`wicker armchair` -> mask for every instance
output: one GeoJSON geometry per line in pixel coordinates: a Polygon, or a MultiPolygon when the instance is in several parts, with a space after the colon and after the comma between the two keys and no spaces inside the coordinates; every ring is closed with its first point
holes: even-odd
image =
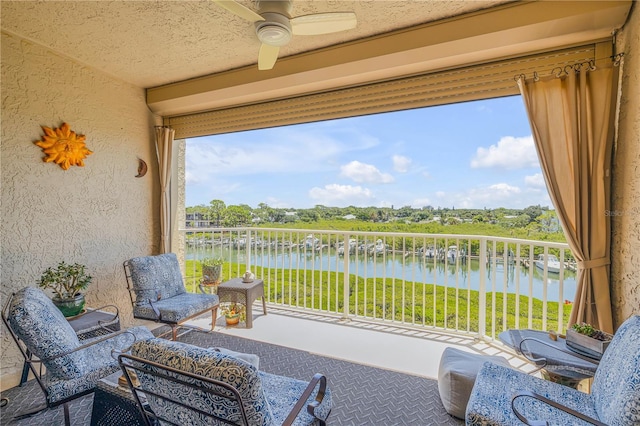
{"type": "Polygon", "coordinates": [[[119,357],[122,368],[147,424],[152,425],[154,420],[160,420],[160,424],[179,424],[183,426],[210,424],[256,425],[325,425],[332,407],[331,391],[327,388],[325,375],[316,374],[309,382],[262,372],[249,362],[227,353],[157,338],[134,343],[130,354],[124,354],[119,357]],[[137,377],[138,385],[132,375],[133,371],[137,377]]]}
{"type": "Polygon", "coordinates": [[[17,417],[24,417],[34,414],[45,408],[52,408],[63,405],[66,426],[70,424],[67,402],[92,392],[98,380],[118,371],[118,361],[112,357],[112,351],[120,352],[127,349],[136,339],[145,339],[153,337],[152,333],[144,327],[136,327],[121,331],[111,332],[105,336],[80,341],[72,327],[52,301],[40,289],[33,287],[26,287],[10,296],[2,311],[2,319],[23,356],[26,364],[33,374],[45,396],[46,406],[30,413],[24,413],[17,417]],[[42,366],[47,367],[44,373],[42,366]]]}
{"type": "Polygon", "coordinates": [[[594,377],[591,393],[586,394],[571,388],[534,377],[509,368],[489,363],[485,363],[478,375],[466,410],[466,425],[544,425],[548,424],[567,425],[591,425],[628,426],[640,424],[640,315],[631,317],[620,326],[601,360],[594,377]]]}

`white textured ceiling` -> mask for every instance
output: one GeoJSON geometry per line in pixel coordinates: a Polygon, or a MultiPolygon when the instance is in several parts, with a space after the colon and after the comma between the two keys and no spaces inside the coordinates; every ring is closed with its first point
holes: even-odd
{"type": "MultiPolygon", "coordinates": [[[[2,30],[47,47],[54,51],[140,87],[148,88],[256,64],[259,45],[252,24],[230,13],[208,0],[188,1],[184,0],[170,1],[8,1],[2,0],[0,14],[2,30]]],[[[509,2],[510,0],[447,1],[443,0],[359,0],[355,1],[327,0],[294,1],[291,13],[293,17],[314,13],[341,11],[354,11],[359,19],[357,28],[339,33],[317,36],[296,36],[288,46],[282,48],[280,57],[291,55],[462,14],[509,2]]],[[[239,0],[244,5],[255,10],[259,7],[251,0],[239,0]]]]}

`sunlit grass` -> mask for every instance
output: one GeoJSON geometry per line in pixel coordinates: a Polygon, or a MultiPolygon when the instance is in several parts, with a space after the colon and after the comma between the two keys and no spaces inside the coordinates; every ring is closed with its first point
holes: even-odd
{"type": "MultiPolygon", "coordinates": [[[[479,331],[480,292],[476,290],[460,289],[393,278],[364,278],[349,274],[348,279],[348,299],[347,314],[374,319],[382,319],[402,323],[421,325],[475,332],[479,331]]],[[[265,281],[265,294],[269,302],[282,305],[335,313],[345,313],[345,275],[341,272],[324,272],[309,270],[255,267],[254,273],[265,281]]],[[[543,301],[526,296],[500,292],[487,292],[485,301],[487,334],[497,334],[512,327],[557,330],[559,303],[550,301],[546,302],[546,329],[543,320],[543,301]],[[529,309],[532,313],[532,322],[529,326],[529,309]],[[492,314],[495,310],[496,319],[493,323],[492,314]]],[[[199,282],[202,275],[200,261],[186,260],[187,282],[199,282]]],[[[242,274],[237,273],[242,265],[227,262],[223,267],[223,281],[242,274]]],[[[568,322],[572,305],[561,306],[563,325],[568,322]]]]}

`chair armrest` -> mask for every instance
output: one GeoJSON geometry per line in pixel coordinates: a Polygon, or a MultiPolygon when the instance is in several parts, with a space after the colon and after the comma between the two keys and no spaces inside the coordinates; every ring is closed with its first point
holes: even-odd
{"type": "Polygon", "coordinates": [[[283,426],[292,425],[296,418],[315,388],[319,385],[319,388],[315,400],[307,406],[307,410],[311,415],[319,420],[322,425],[326,419],[321,419],[315,416],[314,409],[321,404],[324,398],[326,389],[326,378],[323,374],[316,373],[283,423],[283,426]]]}
{"type": "Polygon", "coordinates": [[[50,357],[42,358],[39,361],[41,362],[53,360],[57,358],[69,355],[95,345],[104,341],[112,339],[120,335],[127,334],[131,335],[133,340],[127,347],[120,350],[113,349],[117,352],[121,351],[126,352],[137,339],[134,333],[130,331],[126,330],[120,330],[112,333],[104,337],[95,340],[91,340],[90,342],[77,347],[71,350],[50,357]]]}
{"type": "Polygon", "coordinates": [[[115,313],[107,312],[112,314],[113,316],[112,318],[105,320],[98,320],[97,324],[102,328],[110,332],[114,331],[106,328],[105,324],[109,324],[115,321],[115,320],[119,320],[119,309],[116,305],[108,304],[91,310],[83,313],[75,317],[80,318],[86,315],[90,315],[97,311],[104,311],[108,309],[112,309],[115,310],[115,313]]]}
{"type": "Polygon", "coordinates": [[[511,406],[514,413],[518,418],[521,421],[527,425],[532,426],[547,426],[548,422],[545,420],[530,420],[518,411],[515,405],[515,402],[518,398],[525,397],[533,398],[564,412],[565,412],[584,421],[597,426],[607,426],[606,424],[576,411],[559,403],[549,399],[543,396],[530,391],[519,391],[511,398],[511,406]]]}
{"type": "Polygon", "coordinates": [[[599,365],[599,361],[585,356],[573,351],[565,350],[556,346],[549,344],[549,343],[539,339],[531,337],[524,337],[520,342],[518,348],[521,354],[530,361],[538,365],[539,361],[543,364],[538,369],[546,367],[547,362],[547,358],[531,358],[523,351],[522,346],[523,342],[528,341],[534,341],[548,347],[556,350],[563,353],[569,354],[575,357],[591,363],[595,365],[599,365]]]}
{"type": "Polygon", "coordinates": [[[160,311],[159,310],[154,304],[152,300],[148,298],[148,302],[157,318],[158,322],[162,320],[160,311]]]}

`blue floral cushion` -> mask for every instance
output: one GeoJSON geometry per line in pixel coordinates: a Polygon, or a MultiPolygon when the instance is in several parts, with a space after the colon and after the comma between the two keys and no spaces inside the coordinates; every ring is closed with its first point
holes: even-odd
{"type": "Polygon", "coordinates": [[[48,402],[53,403],[73,396],[93,388],[100,379],[118,370],[118,361],[110,355],[113,349],[122,350],[127,348],[136,340],[152,338],[153,334],[144,327],[135,327],[121,333],[114,333],[111,338],[98,342],[103,336],[79,342],[75,332],[63,315],[41,289],[33,287],[26,287],[17,292],[13,298],[7,313],[9,322],[17,337],[21,339],[32,354],[38,358],[46,360],[42,362],[47,368],[44,383],[47,389],[48,402]],[[49,360],[45,359],[78,349],[82,345],[90,345],[73,353],[49,360]]]}
{"type": "MultiPolygon", "coordinates": [[[[498,365],[487,361],[478,374],[466,409],[466,425],[501,425],[506,426],[523,425],[511,409],[511,398],[517,391],[526,390],[539,394],[593,418],[598,418],[591,395],[579,391],[574,389],[529,375],[508,367],[498,365]]],[[[516,402],[517,409],[531,420],[548,420],[550,425],[558,425],[569,426],[590,424],[570,415],[531,398],[519,398],[516,402]]]]}
{"type": "MultiPolygon", "coordinates": [[[[159,339],[153,339],[136,343],[132,349],[132,355],[184,371],[194,373],[229,384],[237,389],[244,403],[249,425],[255,426],[266,425],[281,425],[307,387],[308,382],[258,371],[251,363],[212,348],[206,349],[184,343],[159,339]]],[[[209,412],[235,423],[240,421],[239,409],[227,399],[205,394],[197,389],[193,389],[139,372],[137,372],[142,388],[178,399],[189,406],[209,412]]],[[[183,425],[211,424],[211,419],[147,394],[147,400],[156,415],[170,419],[175,423],[183,425]]],[[[331,392],[327,387],[323,401],[314,411],[317,418],[327,419],[332,407],[331,392]]],[[[305,405],[296,418],[293,425],[311,425],[317,423],[317,419],[308,413],[305,405]]],[[[317,391],[308,399],[307,404],[315,400],[317,391]]]]}
{"type": "Polygon", "coordinates": [[[640,425],[640,316],[634,315],[622,324],[618,329],[604,354],[594,377],[591,393],[594,397],[595,407],[601,421],[611,426],[623,426],[640,425]]]}
{"type": "MultiPolygon", "coordinates": [[[[9,321],[14,332],[25,344],[32,354],[41,359],[53,357],[72,350],[80,346],[79,339],[71,326],[60,311],[43,291],[34,287],[25,287],[17,292],[12,299],[8,312],[9,321]]],[[[82,376],[86,368],[87,360],[83,351],[43,362],[49,372],[59,378],[68,379],[82,376]]]]}
{"type": "MultiPolygon", "coordinates": [[[[48,391],[48,398],[50,403],[56,402],[93,388],[99,380],[119,370],[119,366],[117,360],[111,356],[113,350],[123,350],[128,348],[132,343],[134,339],[141,340],[153,338],[153,334],[144,326],[128,328],[126,333],[116,334],[111,338],[81,350],[84,354],[86,359],[93,361],[86,364],[86,369],[83,375],[70,379],[64,379],[57,376],[54,372],[48,373],[45,377],[45,381],[48,391]]],[[[90,340],[83,341],[83,345],[91,342],[105,337],[104,335],[90,340]]]]}
{"type": "Polygon", "coordinates": [[[177,257],[174,253],[168,253],[155,256],[149,256],[133,258],[127,262],[131,276],[131,280],[134,291],[136,295],[136,301],[138,305],[148,304],[148,300],[154,301],[169,298],[186,292],[183,282],[182,276],[177,257]]]}
{"type": "Polygon", "coordinates": [[[177,324],[204,311],[212,309],[220,303],[217,295],[187,293],[184,285],[180,268],[177,257],[174,253],[160,255],[132,258],[125,263],[129,272],[131,284],[136,297],[133,309],[134,317],[177,324]]]}
{"type": "Polygon", "coordinates": [[[153,303],[153,307],[149,304],[134,306],[134,314],[136,318],[142,318],[152,320],[160,320],[167,323],[178,323],[184,319],[191,317],[206,310],[211,309],[219,304],[219,299],[217,295],[187,293],[183,293],[173,297],[159,300],[153,303]],[[153,308],[158,310],[159,316],[155,313],[153,308]]]}
{"type": "MultiPolygon", "coordinates": [[[[546,397],[567,407],[611,426],[631,426],[640,424],[640,316],[634,315],[621,325],[603,356],[596,372],[590,394],[586,394],[565,386],[542,380],[511,369],[487,363],[479,372],[467,407],[466,418],[467,425],[522,425],[511,409],[511,398],[518,391],[527,390],[546,397]]],[[[570,415],[531,398],[519,398],[516,403],[519,411],[530,420],[545,420],[554,425],[585,425],[590,424],[570,415]]]]}
{"type": "MultiPolygon", "coordinates": [[[[149,340],[138,342],[132,347],[132,355],[188,372],[194,373],[230,384],[238,390],[245,404],[245,409],[250,425],[273,425],[273,416],[262,387],[261,378],[254,366],[235,357],[210,349],[202,348],[184,343],[156,338],[149,340]]],[[[211,412],[232,422],[239,423],[241,418],[237,405],[233,404],[227,399],[204,393],[139,371],[138,376],[143,389],[155,392],[175,398],[177,394],[180,400],[190,406],[207,412],[211,412]]],[[[156,415],[167,418],[176,419],[178,424],[206,424],[207,418],[158,398],[148,396],[147,400],[156,415]]]]}
{"type": "MultiPolygon", "coordinates": [[[[284,421],[308,385],[308,382],[287,377],[270,374],[260,371],[259,374],[262,380],[262,384],[274,418],[274,425],[282,425],[284,421]]],[[[292,425],[311,425],[316,423],[316,418],[307,412],[307,405],[315,400],[317,389],[309,398],[292,425]]],[[[326,419],[329,415],[332,408],[332,398],[330,389],[327,387],[322,403],[314,409],[314,413],[317,418],[326,419]]]]}

